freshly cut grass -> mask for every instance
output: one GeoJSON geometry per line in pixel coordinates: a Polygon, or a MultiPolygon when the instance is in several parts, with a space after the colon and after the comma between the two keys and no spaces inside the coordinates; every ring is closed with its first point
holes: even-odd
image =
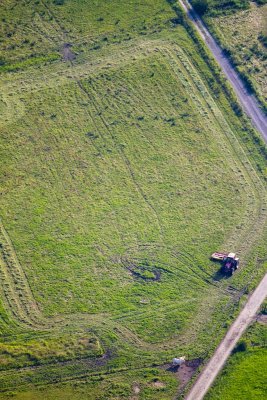
{"type": "Polygon", "coordinates": [[[119,42],[123,40],[128,40],[140,33],[145,35],[154,30],[161,30],[167,22],[175,16],[167,2],[162,0],[130,1],[118,0],[114,1],[82,0],[67,0],[61,5],[57,5],[55,1],[51,0],[40,1],[30,0],[26,2],[14,0],[5,0],[1,2],[0,57],[0,71],[19,69],[27,67],[31,62],[37,65],[54,58],[59,58],[63,52],[64,43],[73,44],[75,51],[79,52],[94,48],[98,48],[111,42],[119,42]],[[25,61],[26,65],[21,62],[25,61]]]}
{"type": "Polygon", "coordinates": [[[0,343],[0,370],[5,370],[13,368],[17,368],[26,366],[46,364],[61,361],[65,361],[77,357],[81,358],[98,357],[103,354],[100,344],[96,338],[75,334],[77,335],[72,335],[58,336],[55,338],[42,339],[25,341],[20,342],[19,340],[7,343],[0,343]]]}
{"type": "Polygon", "coordinates": [[[152,400],[156,399],[163,400],[167,400],[175,396],[177,383],[174,375],[157,368],[146,369],[129,372],[122,372],[119,374],[111,374],[104,379],[104,376],[93,377],[87,380],[72,382],[68,382],[64,384],[49,385],[48,387],[33,388],[19,393],[10,392],[4,395],[0,395],[0,399],[12,398],[18,400],[48,400],[73,400],[78,400],[82,399],[87,400],[96,399],[100,400],[113,399],[129,399],[152,400]]]}
{"type": "MultiPolygon", "coordinates": [[[[121,398],[132,395],[133,371],[163,364],[182,353],[189,359],[206,357],[229,324],[239,297],[249,285],[253,286],[262,273],[265,250],[261,244],[266,219],[265,190],[262,180],[266,164],[248,134],[249,128],[237,119],[223,93],[183,27],[178,25],[169,6],[163,1],[140,3],[132,2],[126,7],[120,2],[98,2],[99,7],[90,8],[96,3],[68,0],[62,5],[34,1],[32,14],[27,10],[23,19],[20,3],[15,3],[14,22],[18,15],[24,25],[22,37],[33,15],[50,32],[50,40],[41,43],[34,57],[23,60],[20,50],[6,49],[6,61],[1,76],[0,166],[1,170],[0,240],[1,246],[0,271],[3,308],[1,312],[1,346],[13,355],[9,367],[31,365],[31,367],[1,371],[0,382],[3,397],[12,391],[26,391],[17,395],[36,399],[45,393],[29,388],[77,380],[77,397],[88,385],[87,378],[98,381],[92,396],[121,398]],[[211,263],[208,256],[215,250],[230,249],[242,254],[242,269],[229,281],[218,273],[219,266],[211,263]],[[77,336],[88,340],[94,336],[96,345],[91,351],[73,342],[73,352],[68,352],[65,339],[77,336]],[[58,54],[63,48],[76,53],[76,59],[68,53],[49,64],[41,60],[43,55],[58,54]],[[112,25],[110,20],[121,12],[121,21],[112,25]],[[22,360],[27,351],[34,360],[22,360]],[[19,351],[12,353],[10,346],[18,345],[19,351]],[[53,362],[53,355],[64,363],[53,362]],[[46,352],[42,344],[48,342],[46,352]]],[[[155,379],[166,378],[165,384],[154,385],[150,373],[141,381],[140,399],[173,397],[174,378],[166,372],[154,372],[155,379]]],[[[67,383],[61,397],[74,396],[73,385],[67,383]]],[[[55,397],[60,391],[46,388],[47,396],[55,397]]],[[[11,15],[6,8],[8,24],[12,24],[11,15]]]]}
{"type": "MultiPolygon", "coordinates": [[[[196,86],[197,75],[185,56],[168,48],[155,52],[151,44],[152,51],[141,53],[136,62],[98,74],[96,69],[87,79],[74,78],[74,82],[50,88],[45,90],[24,92],[19,98],[25,112],[18,121],[8,125],[8,130],[3,129],[5,153],[2,163],[6,178],[2,185],[3,197],[0,211],[36,298],[46,316],[69,312],[124,312],[140,309],[136,296],[148,296],[152,308],[157,309],[159,299],[164,298],[165,303],[171,302],[178,286],[183,294],[179,301],[185,303],[191,299],[191,292],[188,288],[188,274],[203,288],[198,291],[199,297],[208,295],[202,271],[199,278],[180,264],[179,256],[175,261],[177,272],[169,255],[162,255],[171,266],[172,274],[163,272],[161,282],[137,283],[118,259],[135,246],[136,255],[142,261],[139,245],[152,242],[157,253],[157,243],[169,246],[198,260],[204,270],[209,253],[216,247],[226,247],[232,230],[236,244],[239,236],[234,230],[240,221],[246,222],[249,214],[253,213],[254,203],[250,205],[250,197],[254,195],[252,181],[238,172],[241,165],[223,136],[222,117],[215,117],[216,105],[206,97],[205,86],[196,86]],[[221,143],[219,149],[213,135],[220,136],[221,143]],[[180,268],[185,269],[183,278],[178,274],[180,268]],[[225,159],[222,147],[230,155],[225,159]],[[235,190],[228,184],[235,180],[235,190]]],[[[193,305],[200,300],[195,298],[185,310],[195,313],[193,305]]],[[[153,330],[160,334],[153,323],[153,330]]],[[[160,268],[160,257],[157,262],[160,268]]]]}
{"type": "MultiPolygon", "coordinates": [[[[213,250],[233,248],[245,257],[261,231],[265,219],[263,207],[264,192],[257,174],[246,158],[229,125],[209,93],[198,72],[178,46],[156,39],[132,47],[126,46],[118,53],[114,64],[104,57],[101,67],[93,61],[80,63],[47,72],[48,80],[42,81],[42,73],[35,71],[22,82],[24,91],[18,94],[16,81],[3,79],[4,95],[9,103],[2,131],[3,148],[2,167],[5,179],[1,182],[2,192],[1,215],[8,234],[13,240],[9,244],[3,232],[3,249],[9,248],[2,267],[9,263],[5,271],[3,293],[8,308],[14,312],[19,307],[14,316],[20,323],[39,329],[77,331],[93,329],[104,349],[110,346],[109,335],[115,334],[111,347],[116,355],[120,346],[124,350],[110,361],[113,368],[123,367],[127,358],[129,363],[150,362],[154,359],[170,359],[175,351],[193,358],[206,351],[211,339],[206,330],[215,336],[224,312],[235,304],[227,288],[230,282],[214,280],[219,266],[207,262],[213,250]],[[36,316],[28,310],[28,304],[35,302],[36,316]],[[138,277],[133,271],[143,271],[138,277]]],[[[246,284],[249,268],[231,280],[236,290],[246,284]]],[[[26,383],[27,377],[22,374],[11,378],[18,385],[26,383]]],[[[50,375],[39,373],[34,378],[36,384],[50,375]]],[[[5,374],[2,381],[9,388],[10,384],[5,374]]],[[[88,364],[93,371],[96,364],[88,364]]],[[[13,362],[20,363],[19,355],[13,362]]]]}

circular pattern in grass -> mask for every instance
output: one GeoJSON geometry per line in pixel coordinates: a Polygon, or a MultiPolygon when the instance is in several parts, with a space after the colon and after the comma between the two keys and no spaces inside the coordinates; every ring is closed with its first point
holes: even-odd
{"type": "Polygon", "coordinates": [[[133,277],[141,279],[148,281],[156,281],[160,280],[161,274],[160,270],[154,267],[155,266],[143,265],[139,265],[131,264],[131,262],[127,268],[131,273],[133,277]]]}

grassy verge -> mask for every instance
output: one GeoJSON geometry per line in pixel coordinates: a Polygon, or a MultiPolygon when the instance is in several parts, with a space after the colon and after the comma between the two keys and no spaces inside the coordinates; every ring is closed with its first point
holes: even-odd
{"type": "Polygon", "coordinates": [[[263,3],[249,3],[241,2],[245,9],[231,7],[229,10],[230,14],[220,8],[221,12],[215,12],[216,8],[211,5],[207,12],[204,13],[203,17],[205,22],[241,76],[248,89],[257,96],[265,111],[267,110],[267,97],[265,81],[266,59],[266,45],[263,43],[267,33],[264,21],[266,20],[267,12],[267,5],[263,3]]]}
{"type": "Polygon", "coordinates": [[[229,400],[234,398],[239,400],[248,399],[265,399],[267,391],[266,380],[267,356],[267,351],[266,347],[267,341],[267,326],[258,322],[251,326],[237,347],[236,351],[231,357],[222,373],[216,381],[213,387],[205,398],[207,400],[229,400]]]}

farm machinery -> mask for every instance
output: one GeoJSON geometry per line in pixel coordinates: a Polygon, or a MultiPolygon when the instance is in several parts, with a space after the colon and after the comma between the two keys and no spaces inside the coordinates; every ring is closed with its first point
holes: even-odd
{"type": "Polygon", "coordinates": [[[212,254],[211,259],[216,261],[220,261],[222,262],[222,266],[221,269],[223,273],[227,275],[231,275],[238,269],[239,265],[239,258],[237,258],[235,253],[224,253],[216,252],[212,254]]]}

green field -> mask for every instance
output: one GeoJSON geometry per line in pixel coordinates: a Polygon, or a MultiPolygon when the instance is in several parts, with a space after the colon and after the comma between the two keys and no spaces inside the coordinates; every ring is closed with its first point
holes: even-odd
{"type": "Polygon", "coordinates": [[[260,141],[244,117],[238,118],[220,83],[201,55],[198,48],[168,3],[162,0],[126,3],[118,0],[110,2],[64,0],[60,6],[57,1],[4,1],[2,17],[5,23],[1,38],[3,54],[0,78],[1,89],[0,188],[1,301],[0,306],[0,398],[33,399],[89,398],[102,399],[170,399],[178,391],[179,381],[165,366],[175,356],[185,354],[187,359],[205,359],[222,336],[237,310],[239,297],[254,287],[266,268],[264,239],[266,235],[266,166],[260,141]],[[208,261],[212,251],[233,249],[242,255],[241,269],[234,277],[226,279],[218,273],[219,266],[208,261]]]}
{"type": "Polygon", "coordinates": [[[267,6],[266,1],[250,2],[241,1],[237,2],[239,7],[227,9],[220,8],[220,10],[216,10],[214,4],[209,12],[204,17],[205,21],[222,46],[227,52],[240,73],[241,73],[248,85],[257,95],[267,110],[267,87],[266,83],[267,51],[267,6]]]}
{"type": "Polygon", "coordinates": [[[251,326],[240,343],[247,343],[247,348],[245,351],[237,352],[231,356],[231,357],[223,371],[216,381],[214,386],[204,400],[233,400],[231,399],[243,400],[247,399],[256,400],[265,399],[267,394],[266,376],[267,362],[267,351],[266,347],[267,341],[267,330],[266,319],[265,323],[257,322],[251,326]]]}

